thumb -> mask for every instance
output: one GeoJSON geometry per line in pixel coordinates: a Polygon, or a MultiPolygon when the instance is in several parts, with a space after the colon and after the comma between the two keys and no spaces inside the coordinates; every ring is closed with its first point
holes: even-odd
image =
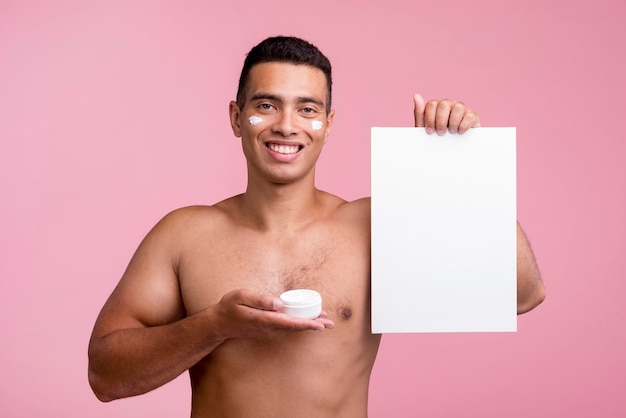
{"type": "Polygon", "coordinates": [[[279,311],[283,309],[283,304],[280,298],[267,294],[261,293],[257,293],[248,289],[242,289],[233,291],[226,295],[230,296],[236,304],[246,306],[251,308],[269,311],[279,311]]]}
{"type": "Polygon", "coordinates": [[[414,102],[415,106],[414,109],[414,113],[415,127],[423,127],[425,126],[424,122],[424,118],[425,104],[423,97],[419,94],[414,94],[414,102]]]}

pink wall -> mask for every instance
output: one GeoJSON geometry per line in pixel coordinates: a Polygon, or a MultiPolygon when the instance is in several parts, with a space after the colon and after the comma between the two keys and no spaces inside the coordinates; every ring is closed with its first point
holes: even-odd
{"type": "Polygon", "coordinates": [[[335,68],[335,127],[319,166],[318,186],[351,199],[369,194],[369,126],[409,126],[412,122],[411,96],[418,91],[428,98],[456,97],[480,111],[484,126],[518,126],[519,217],[531,238],[549,292],[546,303],[520,320],[517,334],[386,335],[372,378],[370,417],[625,417],[626,338],[626,178],[624,120],[624,73],[625,7],[623,1],[415,1],[345,2],[229,1],[216,6],[202,1],[66,2],[3,1],[0,5],[0,332],[0,415],[33,417],[185,416],[189,410],[189,390],[186,375],[148,395],[103,405],[91,393],[86,380],[86,348],[93,321],[143,235],[166,211],[187,204],[210,204],[244,189],[244,159],[227,121],[227,103],[233,96],[245,51],[267,35],[294,34],[311,40],[330,56],[335,68]]]}

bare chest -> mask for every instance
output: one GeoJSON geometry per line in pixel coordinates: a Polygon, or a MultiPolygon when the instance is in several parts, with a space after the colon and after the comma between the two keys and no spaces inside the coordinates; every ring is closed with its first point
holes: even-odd
{"type": "Polygon", "coordinates": [[[189,315],[218,302],[224,294],[232,290],[244,288],[277,296],[287,290],[299,288],[315,289],[322,294],[324,308],[332,319],[349,319],[354,313],[369,317],[369,240],[357,230],[325,228],[289,236],[253,234],[236,230],[217,239],[200,240],[181,260],[179,274],[182,296],[189,315]]]}

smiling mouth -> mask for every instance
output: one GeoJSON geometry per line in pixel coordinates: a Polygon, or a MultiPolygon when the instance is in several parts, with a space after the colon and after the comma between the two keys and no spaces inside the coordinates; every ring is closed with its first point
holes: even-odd
{"type": "Polygon", "coordinates": [[[298,152],[299,152],[302,147],[303,146],[297,145],[290,145],[276,144],[270,143],[266,145],[271,151],[281,154],[294,154],[298,152]]]}

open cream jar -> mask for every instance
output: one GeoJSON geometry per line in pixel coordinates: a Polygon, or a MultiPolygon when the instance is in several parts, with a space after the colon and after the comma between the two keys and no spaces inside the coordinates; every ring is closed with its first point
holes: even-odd
{"type": "Polygon", "coordinates": [[[287,291],[281,294],[280,297],[284,305],[284,312],[293,317],[299,318],[314,319],[320,315],[322,310],[322,299],[320,294],[314,290],[304,289],[297,289],[287,291]]]}

